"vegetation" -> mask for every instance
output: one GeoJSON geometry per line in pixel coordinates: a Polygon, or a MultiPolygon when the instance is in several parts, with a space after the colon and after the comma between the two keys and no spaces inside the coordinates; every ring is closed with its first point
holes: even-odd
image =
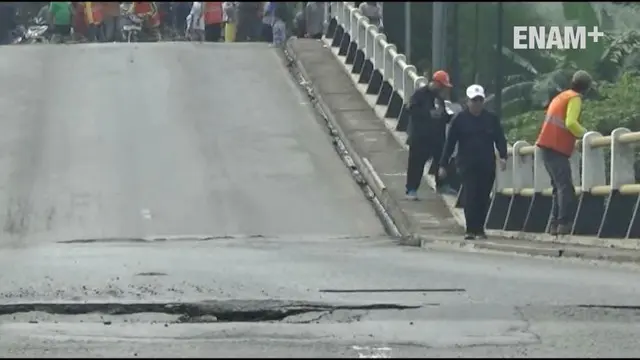
{"type": "MultiPolygon", "coordinates": [[[[637,76],[640,71],[640,32],[633,29],[640,29],[640,6],[636,3],[558,2],[554,3],[503,2],[504,19],[501,54],[503,80],[502,97],[502,118],[510,140],[534,140],[543,118],[544,109],[552,97],[567,87],[574,70],[581,69],[589,71],[595,79],[594,89],[587,96],[581,119],[586,128],[607,134],[615,128],[623,126],[640,131],[640,107],[637,100],[640,96],[640,85],[637,76]],[[511,30],[514,25],[559,26],[571,25],[596,26],[607,35],[597,43],[589,42],[586,50],[512,50],[513,37],[511,30]]],[[[475,82],[482,84],[491,94],[496,92],[495,78],[497,58],[497,3],[457,3],[457,9],[449,11],[448,45],[449,43],[448,67],[457,86],[461,88],[475,82]]],[[[431,48],[431,3],[412,3],[412,62],[421,70],[430,71],[431,48]]],[[[384,21],[388,39],[404,51],[404,3],[384,2],[384,21]]],[[[494,97],[489,95],[488,102],[492,104],[494,97]]]]}

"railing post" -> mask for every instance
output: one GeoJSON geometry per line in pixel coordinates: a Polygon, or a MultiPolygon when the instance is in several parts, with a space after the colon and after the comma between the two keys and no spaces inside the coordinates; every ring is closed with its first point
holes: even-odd
{"type": "Polygon", "coordinates": [[[380,93],[383,82],[384,60],[384,50],[387,44],[386,39],[386,35],[378,33],[374,36],[372,47],[373,51],[373,55],[371,60],[373,64],[373,70],[370,77],[366,92],[366,94],[375,95],[380,93]]]}
{"type": "MultiPolygon", "coordinates": [[[[512,158],[507,158],[506,167],[505,171],[500,171],[500,169],[496,169],[496,179],[494,183],[494,188],[491,203],[485,223],[485,227],[488,229],[497,230],[502,230],[505,224],[513,191],[513,173],[514,171],[512,158]]],[[[509,149],[508,156],[513,157],[513,149],[509,149]]],[[[463,188],[461,192],[465,192],[463,188]]],[[[461,205],[464,206],[464,201],[461,205]]]]}
{"type": "Polygon", "coordinates": [[[531,232],[538,233],[547,232],[549,228],[549,223],[551,212],[552,200],[550,191],[551,185],[550,178],[544,164],[540,148],[535,145],[533,157],[533,193],[524,228],[524,232],[531,232]]]}
{"type": "Polygon", "coordinates": [[[610,157],[610,180],[611,192],[607,199],[603,217],[598,234],[599,238],[627,238],[638,202],[638,194],[630,194],[626,195],[621,193],[620,189],[622,185],[635,183],[635,173],[634,169],[635,153],[633,145],[621,143],[619,139],[623,135],[632,132],[626,128],[617,128],[611,132],[610,157]]]}
{"type": "Polygon", "coordinates": [[[393,88],[392,84],[393,78],[393,58],[397,52],[397,48],[392,44],[384,44],[382,70],[383,80],[377,100],[375,105],[382,105],[387,106],[390,104],[393,92],[393,88]]]}
{"type": "Polygon", "coordinates": [[[523,231],[524,225],[531,202],[531,197],[522,195],[522,190],[533,188],[533,154],[522,154],[521,151],[525,148],[530,146],[528,142],[521,140],[513,144],[513,154],[511,159],[513,166],[513,194],[509,206],[506,219],[504,226],[504,230],[511,231],[523,231]]]}
{"type": "Polygon", "coordinates": [[[374,58],[373,60],[374,52],[375,42],[377,31],[377,27],[373,25],[367,23],[365,31],[364,56],[364,60],[358,81],[358,83],[363,84],[368,84],[371,78],[374,68],[374,58]]]}
{"type": "Polygon", "coordinates": [[[406,57],[401,54],[397,54],[393,57],[392,64],[392,77],[389,79],[393,89],[385,116],[385,118],[390,118],[397,119],[399,116],[405,100],[401,97],[404,95],[402,85],[403,87],[403,73],[406,57]]]}
{"type": "Polygon", "coordinates": [[[604,198],[593,194],[592,189],[597,186],[601,186],[606,185],[605,163],[604,148],[590,146],[592,141],[603,136],[599,133],[594,131],[590,131],[585,134],[582,140],[582,174],[581,189],[576,209],[572,233],[574,235],[598,235],[600,222],[593,219],[602,219],[604,212],[604,198]]]}

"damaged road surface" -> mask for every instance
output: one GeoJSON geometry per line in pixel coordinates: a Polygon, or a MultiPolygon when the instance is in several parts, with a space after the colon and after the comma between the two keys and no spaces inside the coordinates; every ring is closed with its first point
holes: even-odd
{"type": "Polygon", "coordinates": [[[155,43],[0,47],[0,109],[0,205],[0,357],[419,357],[633,356],[639,353],[640,271],[634,266],[477,253],[428,251],[398,245],[387,233],[368,199],[334,150],[330,136],[287,71],[280,56],[264,44],[155,43]]]}

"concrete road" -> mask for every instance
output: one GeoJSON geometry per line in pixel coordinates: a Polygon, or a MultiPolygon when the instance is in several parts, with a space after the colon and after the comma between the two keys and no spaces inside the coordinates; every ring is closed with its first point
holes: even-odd
{"type": "Polygon", "coordinates": [[[143,357],[248,356],[291,357],[520,356],[636,356],[640,350],[640,268],[631,266],[478,253],[460,253],[402,247],[386,237],[373,211],[334,152],[324,132],[273,50],[258,44],[213,45],[165,44],[0,47],[0,100],[2,130],[0,134],[0,201],[5,209],[0,244],[0,356],[31,357],[139,356],[143,357]]]}
{"type": "Polygon", "coordinates": [[[266,46],[234,44],[213,47],[187,43],[161,43],[137,45],[111,44],[5,47],[0,52],[0,104],[2,110],[0,141],[0,202],[5,208],[0,217],[3,241],[0,246],[24,246],[37,243],[74,239],[205,234],[209,235],[248,234],[276,235],[289,234],[366,235],[384,233],[373,212],[330,145],[320,125],[275,52],[266,46]]]}

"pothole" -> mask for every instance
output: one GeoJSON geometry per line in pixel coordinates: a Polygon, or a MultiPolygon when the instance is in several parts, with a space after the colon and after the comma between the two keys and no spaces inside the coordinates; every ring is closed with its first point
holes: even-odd
{"type": "Polygon", "coordinates": [[[292,301],[248,300],[225,300],[223,301],[208,301],[192,303],[52,303],[25,303],[0,305],[0,315],[7,315],[19,313],[40,312],[56,315],[81,315],[94,313],[112,315],[129,315],[143,313],[152,313],[178,315],[178,322],[253,322],[280,321],[287,318],[307,313],[315,313],[332,312],[338,310],[364,310],[368,311],[416,309],[425,305],[407,305],[388,303],[360,304],[338,304],[292,301]]]}

